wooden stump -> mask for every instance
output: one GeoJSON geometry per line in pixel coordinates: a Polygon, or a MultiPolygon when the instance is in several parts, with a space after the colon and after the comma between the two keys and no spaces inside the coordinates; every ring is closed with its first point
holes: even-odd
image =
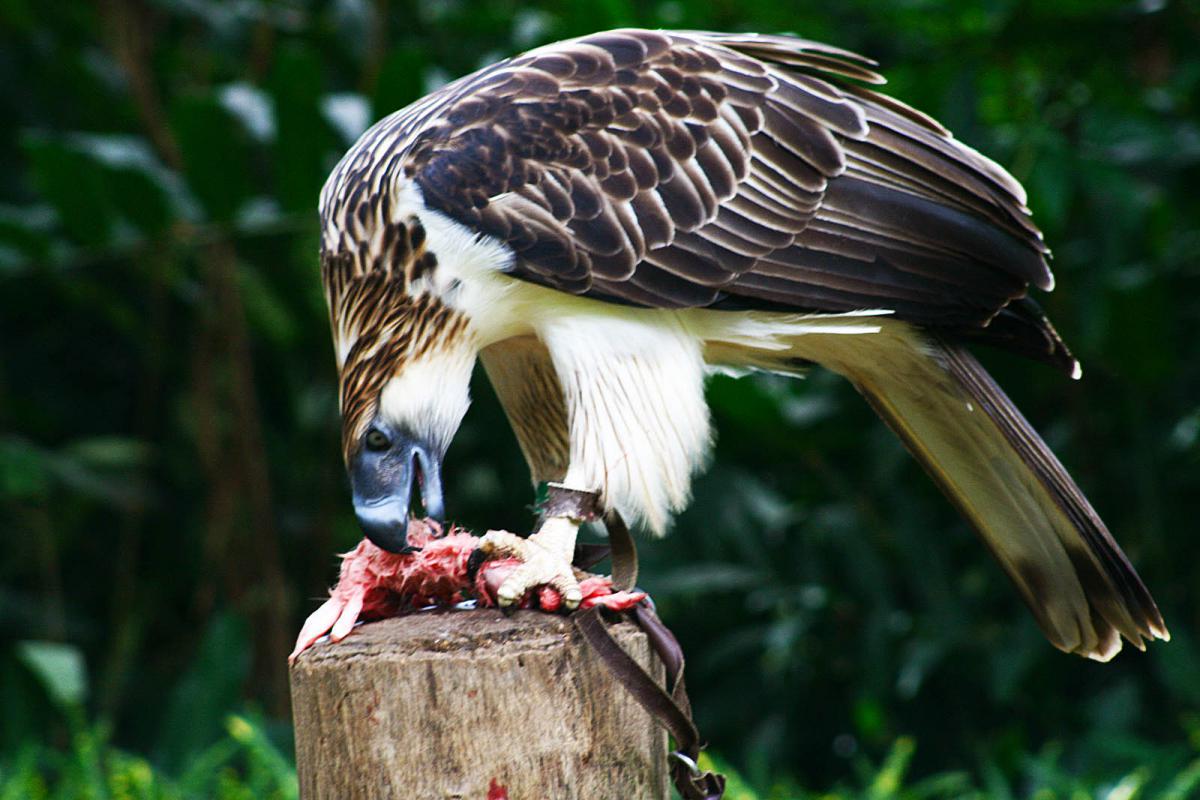
{"type": "MultiPolygon", "coordinates": [[[[290,670],[298,773],[302,800],[347,800],[383,798],[410,800],[488,800],[491,783],[506,789],[509,800],[666,800],[668,793],[667,736],[619,684],[564,617],[525,610],[507,618],[495,610],[420,613],[361,626],[339,644],[321,643],[302,654],[290,670]]],[[[618,641],[636,660],[662,679],[662,669],[642,631],[625,622],[612,631],[618,641]]]]}

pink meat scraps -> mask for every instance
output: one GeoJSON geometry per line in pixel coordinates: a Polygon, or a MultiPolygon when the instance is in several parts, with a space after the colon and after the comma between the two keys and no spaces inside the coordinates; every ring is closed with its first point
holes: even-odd
{"type": "MultiPolygon", "coordinates": [[[[406,554],[392,554],[363,539],[353,551],[343,554],[339,582],[330,591],[330,598],[307,618],[298,637],[289,662],[327,633],[334,642],[343,640],[358,620],[376,620],[399,615],[415,608],[432,605],[451,605],[474,597],[481,606],[496,606],[496,590],[520,562],[513,558],[483,562],[472,580],[468,573],[468,561],[479,539],[462,528],[451,528],[448,533],[432,520],[411,520],[407,535],[408,543],[420,550],[406,554]]],[[[618,611],[628,609],[646,598],[645,592],[614,591],[610,577],[591,575],[579,581],[583,597],[581,608],[600,606],[618,611]]],[[[562,597],[551,587],[542,587],[526,595],[519,607],[536,607],[551,613],[562,609],[562,597]]]]}

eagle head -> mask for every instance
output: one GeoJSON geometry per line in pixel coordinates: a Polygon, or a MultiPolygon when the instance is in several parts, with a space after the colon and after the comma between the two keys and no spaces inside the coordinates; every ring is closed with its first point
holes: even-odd
{"type": "Polygon", "coordinates": [[[444,513],[441,468],[443,457],[469,405],[469,381],[477,350],[467,318],[429,290],[430,283],[415,276],[436,268],[436,259],[424,249],[424,235],[415,219],[387,239],[398,245],[383,256],[362,249],[326,250],[322,255],[322,267],[339,367],[339,396],[343,425],[343,451],[357,517],[367,538],[389,552],[410,552],[405,536],[414,490],[418,490],[425,515],[441,519],[444,513]]]}

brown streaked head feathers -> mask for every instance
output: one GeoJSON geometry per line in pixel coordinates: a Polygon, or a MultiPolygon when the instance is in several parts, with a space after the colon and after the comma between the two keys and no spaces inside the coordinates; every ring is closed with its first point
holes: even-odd
{"type": "MultiPolygon", "coordinates": [[[[343,455],[348,463],[377,409],[380,393],[387,382],[408,364],[444,348],[467,335],[467,319],[432,294],[421,289],[421,283],[437,266],[436,256],[425,248],[425,232],[416,218],[384,226],[381,235],[368,237],[357,245],[337,252],[322,252],[322,278],[325,287],[339,369],[339,400],[343,421],[343,455]]],[[[364,215],[365,198],[358,207],[346,209],[356,219],[364,215]]]]}
{"type": "MultiPolygon", "coordinates": [[[[333,221],[341,235],[332,241],[326,239],[322,248],[322,277],[332,321],[336,323],[343,313],[347,294],[357,280],[373,276],[395,286],[404,294],[412,293],[415,284],[437,268],[436,255],[427,249],[425,230],[415,215],[399,221],[387,220],[387,209],[390,204],[387,192],[366,195],[362,192],[355,192],[350,199],[341,203],[336,210],[326,211],[327,223],[333,221]]],[[[368,309],[358,313],[371,313],[368,309]]]]}

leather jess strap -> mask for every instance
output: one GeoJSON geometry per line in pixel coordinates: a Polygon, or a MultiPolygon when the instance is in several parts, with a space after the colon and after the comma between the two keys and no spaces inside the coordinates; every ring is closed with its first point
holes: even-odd
{"type": "Polygon", "coordinates": [[[608,534],[612,568],[612,583],[615,591],[634,591],[638,576],[638,557],[635,543],[621,515],[613,509],[604,514],[604,521],[608,534]]]}
{"type": "Polygon", "coordinates": [[[679,643],[644,600],[632,610],[633,621],[647,633],[648,639],[667,669],[670,690],[665,689],[617,643],[610,633],[598,606],[573,614],[574,624],[588,643],[626,689],[670,734],[675,741],[677,749],[669,755],[669,769],[674,785],[685,800],[720,800],[724,795],[725,777],[719,774],[701,770],[696,764],[702,745],[699,734],[692,718],[683,675],[684,661],[679,643]]]}
{"type": "MultiPolygon", "coordinates": [[[[624,613],[646,633],[652,647],[665,667],[669,688],[664,688],[615,641],[598,607],[575,612],[571,618],[584,639],[638,703],[644,708],[669,732],[678,747],[669,756],[669,769],[674,785],[685,800],[719,800],[724,796],[725,776],[699,769],[697,762],[703,744],[692,717],[690,701],[686,693],[683,652],[676,638],[657,616],[647,599],[624,613]]],[[[602,517],[609,534],[608,550],[612,560],[612,581],[615,591],[631,591],[635,588],[638,572],[636,545],[620,514],[609,509],[602,517]]],[[[547,487],[547,498],[541,509],[542,519],[555,516],[584,521],[596,519],[600,505],[598,494],[551,483],[547,487]]],[[[576,547],[576,565],[592,565],[602,553],[594,547],[588,548],[576,547]]]]}
{"type": "MultiPolygon", "coordinates": [[[[598,607],[576,612],[572,617],[576,627],[591,647],[631,695],[670,733],[678,748],[670,754],[669,769],[674,785],[685,800],[720,800],[724,794],[725,776],[699,769],[696,763],[703,744],[692,717],[690,702],[686,692],[683,652],[676,638],[657,616],[649,602],[644,600],[628,612],[632,620],[645,632],[652,647],[664,665],[668,678],[668,689],[662,686],[615,641],[598,607]]],[[[616,591],[634,590],[638,571],[636,546],[624,521],[616,511],[611,510],[604,514],[611,549],[613,585],[616,591]]],[[[553,505],[560,509],[570,504],[556,485],[550,486],[553,505]]],[[[569,499],[579,503],[578,495],[569,499]]]]}

